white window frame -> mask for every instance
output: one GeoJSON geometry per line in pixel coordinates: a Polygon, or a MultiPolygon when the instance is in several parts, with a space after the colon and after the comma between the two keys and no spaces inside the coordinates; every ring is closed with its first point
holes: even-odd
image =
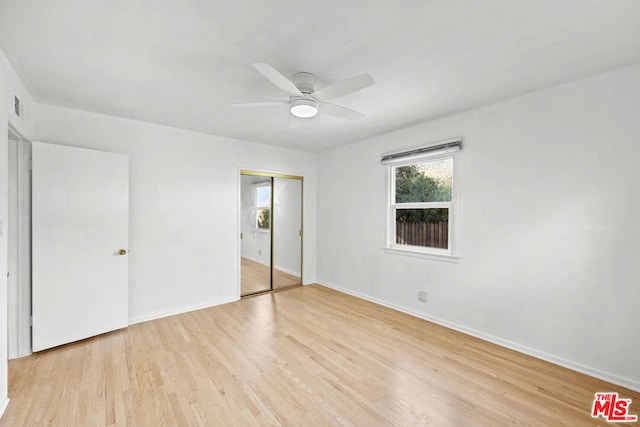
{"type": "Polygon", "coordinates": [[[270,181],[269,183],[262,182],[255,185],[255,205],[256,203],[255,212],[255,217],[254,226],[256,231],[261,232],[270,232],[271,228],[271,223],[272,219],[271,212],[271,203],[272,197],[271,192],[272,190],[270,181]],[[260,228],[258,225],[258,212],[262,210],[269,210],[269,228],[260,228]],[[267,205],[261,206],[258,203],[258,193],[260,188],[270,188],[269,201],[267,205]]]}
{"type": "Polygon", "coordinates": [[[457,262],[458,258],[457,252],[458,218],[458,195],[456,167],[456,152],[438,152],[431,154],[424,154],[403,159],[394,160],[386,163],[387,173],[387,201],[386,244],[384,249],[386,253],[431,259],[450,262],[457,262]],[[414,164],[418,164],[452,158],[452,198],[450,202],[395,203],[395,168],[414,164]],[[449,208],[448,237],[448,244],[446,249],[399,244],[396,243],[396,211],[399,206],[410,209],[441,208],[449,208]]]}

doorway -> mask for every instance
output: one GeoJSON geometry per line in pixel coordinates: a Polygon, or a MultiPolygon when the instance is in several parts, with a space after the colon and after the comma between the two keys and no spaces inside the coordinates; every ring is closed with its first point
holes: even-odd
{"type": "Polygon", "coordinates": [[[8,134],[8,214],[7,227],[8,245],[7,286],[8,358],[13,359],[31,354],[31,240],[31,173],[30,169],[31,149],[31,143],[10,127],[8,134]]]}
{"type": "Polygon", "coordinates": [[[242,170],[240,190],[240,222],[241,226],[240,241],[240,295],[246,296],[302,285],[303,177],[299,176],[242,170]]]}
{"type": "Polygon", "coordinates": [[[9,360],[51,347],[123,327],[128,325],[128,264],[125,257],[128,238],[128,159],[126,155],[27,141],[10,127],[8,137],[8,242],[7,315],[9,360]]]}

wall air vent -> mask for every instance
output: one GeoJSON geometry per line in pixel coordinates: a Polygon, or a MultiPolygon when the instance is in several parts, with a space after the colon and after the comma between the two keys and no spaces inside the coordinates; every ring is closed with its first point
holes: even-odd
{"type": "Polygon", "coordinates": [[[14,96],[15,105],[14,109],[16,116],[20,117],[21,110],[20,101],[18,97],[16,96],[14,96]]]}

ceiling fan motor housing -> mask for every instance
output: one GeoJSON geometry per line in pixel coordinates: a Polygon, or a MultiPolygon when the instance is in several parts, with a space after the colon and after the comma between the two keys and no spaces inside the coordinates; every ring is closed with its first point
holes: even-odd
{"type": "Polygon", "coordinates": [[[295,86],[304,94],[310,94],[315,91],[314,86],[316,81],[316,77],[312,73],[306,72],[299,72],[294,74],[292,79],[295,86]]]}

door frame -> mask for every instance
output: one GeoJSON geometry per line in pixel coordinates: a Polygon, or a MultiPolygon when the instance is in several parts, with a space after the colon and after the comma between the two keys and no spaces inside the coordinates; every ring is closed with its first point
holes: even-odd
{"type": "Polygon", "coordinates": [[[241,185],[242,176],[259,176],[271,178],[271,218],[270,241],[270,262],[271,276],[269,289],[245,295],[243,296],[250,296],[273,291],[273,259],[274,255],[273,246],[273,228],[274,224],[273,201],[274,194],[273,187],[273,178],[295,179],[301,181],[301,205],[300,256],[300,280],[301,286],[304,282],[304,268],[303,264],[304,258],[304,175],[300,174],[280,172],[250,168],[239,168],[237,182],[237,204],[237,274],[238,278],[237,291],[238,298],[242,297],[241,281],[242,279],[241,261],[242,255],[242,240],[241,236],[242,232],[242,183],[241,185]]]}
{"type": "MultiPolygon", "coordinates": [[[[16,249],[17,271],[8,271],[17,281],[16,292],[7,302],[7,312],[11,306],[17,313],[17,322],[12,328],[8,328],[8,358],[11,359],[25,356],[32,354],[31,329],[31,316],[32,312],[31,293],[31,174],[30,166],[31,154],[31,141],[24,137],[20,131],[9,123],[8,130],[8,137],[18,142],[15,157],[8,157],[8,161],[16,161],[16,176],[14,181],[13,177],[8,177],[8,186],[15,186],[16,191],[17,205],[8,207],[9,217],[12,210],[16,209],[17,224],[11,224],[8,216],[7,227],[7,233],[17,233],[17,244],[16,248],[8,247],[8,252],[16,249]]],[[[11,199],[8,204],[13,204],[11,199]]]]}

